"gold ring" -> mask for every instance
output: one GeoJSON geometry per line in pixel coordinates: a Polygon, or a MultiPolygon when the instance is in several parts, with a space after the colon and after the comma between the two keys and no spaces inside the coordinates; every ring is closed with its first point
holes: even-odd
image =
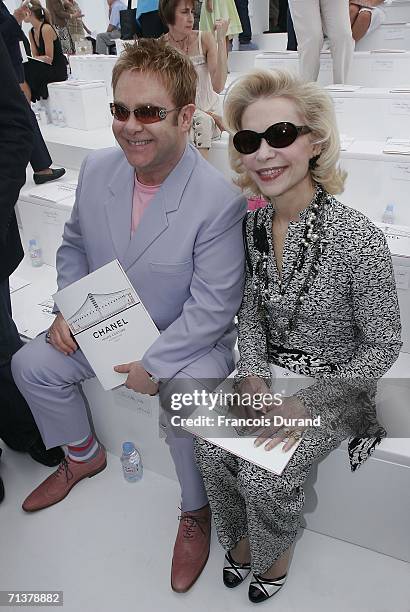
{"type": "Polygon", "coordinates": [[[292,431],[291,437],[296,440],[299,440],[302,436],[302,432],[297,430],[296,429],[293,433],[292,431]]]}
{"type": "Polygon", "coordinates": [[[291,432],[292,431],[288,428],[283,428],[283,433],[287,438],[291,432]]]}

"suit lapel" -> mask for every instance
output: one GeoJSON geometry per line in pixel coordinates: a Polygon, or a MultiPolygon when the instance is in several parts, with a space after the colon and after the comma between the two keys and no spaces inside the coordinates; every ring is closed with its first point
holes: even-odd
{"type": "Polygon", "coordinates": [[[108,224],[117,258],[122,262],[128,247],[130,239],[132,206],[133,200],[134,178],[134,168],[129,165],[125,157],[124,158],[117,170],[114,174],[108,186],[108,193],[105,205],[105,210],[107,217],[108,224]]]}
{"type": "MultiPolygon", "coordinates": [[[[178,209],[185,189],[195,165],[197,152],[188,144],[184,153],[177,165],[163,183],[161,187],[145,211],[133,237],[127,244],[127,248],[124,254],[124,260],[123,265],[126,270],[134,264],[135,262],[146,250],[168,227],[168,213],[172,212],[178,209]]],[[[131,218],[131,212],[130,210],[129,223],[131,218]]],[[[168,256],[165,252],[164,257],[168,256]]]]}

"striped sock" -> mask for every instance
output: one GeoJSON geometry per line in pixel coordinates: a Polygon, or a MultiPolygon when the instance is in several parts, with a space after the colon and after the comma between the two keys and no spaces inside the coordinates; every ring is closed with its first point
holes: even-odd
{"type": "Polygon", "coordinates": [[[91,431],[86,437],[80,440],[72,442],[68,446],[68,457],[72,460],[76,462],[85,462],[93,459],[98,452],[100,447],[99,443],[94,437],[91,431]]]}

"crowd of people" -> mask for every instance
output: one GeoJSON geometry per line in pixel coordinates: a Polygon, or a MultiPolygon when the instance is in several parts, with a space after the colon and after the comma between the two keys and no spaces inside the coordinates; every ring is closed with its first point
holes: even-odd
{"type": "MultiPolygon", "coordinates": [[[[141,360],[116,366],[116,371],[127,374],[126,386],[138,393],[158,396],[167,419],[166,437],[181,489],[181,515],[172,558],[171,583],[174,592],[186,592],[200,575],[208,559],[212,513],[220,542],[226,553],[221,576],[227,588],[237,587],[252,573],[247,597],[255,604],[270,598],[284,586],[304,504],[304,485],[313,466],[348,437],[351,470],[359,468],[386,434],[376,419],[375,400],[378,381],[397,359],[401,345],[400,315],[390,253],[383,234],[367,217],[337,201],[346,179],[338,164],[340,145],[332,99],[315,83],[324,28],[334,56],[336,78],[342,83],[354,47],[347,0],[289,0],[298,42],[303,76],[258,70],[241,77],[230,89],[221,110],[218,94],[225,87],[230,36],[241,32],[247,37],[243,16],[247,2],[204,1],[196,31],[194,0],[160,0],[158,10],[167,30],[159,39],[141,39],[137,45],[127,45],[113,68],[113,132],[119,146],[91,153],[82,164],[74,206],[55,259],[60,290],[112,260],[119,260],[161,334],[141,360]],[[299,445],[280,476],[179,429],[171,420],[171,395],[214,390],[235,368],[234,352],[237,336],[240,354],[234,385],[240,397],[270,396],[272,380],[282,369],[313,380],[313,384],[284,399],[280,408],[267,403],[255,412],[298,420],[292,427],[268,425],[257,431],[257,442],[268,452],[281,443],[286,451],[299,445]],[[238,184],[230,184],[205,160],[211,141],[222,128],[229,132],[229,156],[238,184]],[[247,197],[262,196],[268,205],[247,214],[247,197]],[[320,427],[308,425],[309,418],[321,416],[320,427]]],[[[34,160],[36,148],[45,147],[28,102],[43,97],[46,79],[64,75],[64,53],[72,49],[72,19],[83,28],[81,11],[75,2],[47,1],[51,19],[38,0],[31,0],[11,16],[0,3],[0,70],[8,91],[0,90],[2,140],[0,144],[0,246],[3,257],[0,269],[0,436],[9,447],[30,453],[33,458],[59,467],[25,497],[23,511],[36,512],[62,501],[79,481],[105,470],[107,453],[92,429],[78,383],[94,377],[94,371],[72,337],[69,326],[57,309],[53,325],[23,347],[12,319],[8,278],[23,256],[14,209],[29,161],[34,166],[36,182],[57,178],[64,170],[50,170],[51,159],[34,160]],[[32,55],[44,63],[23,68],[17,50],[21,20],[32,24],[29,36],[32,55]]],[[[110,1],[110,30],[97,41],[97,49],[117,36],[121,0],[110,1]]],[[[237,405],[234,413],[255,416],[251,406],[237,405]]]]}

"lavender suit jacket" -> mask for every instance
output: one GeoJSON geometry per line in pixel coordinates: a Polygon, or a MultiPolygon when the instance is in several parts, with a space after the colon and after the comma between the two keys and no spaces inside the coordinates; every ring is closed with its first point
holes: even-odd
{"type": "Polygon", "coordinates": [[[155,323],[162,333],[146,353],[142,361],[145,369],[159,378],[173,378],[178,372],[193,369],[199,377],[213,376],[214,369],[209,362],[216,354],[221,357],[229,372],[233,368],[232,351],[236,337],[233,319],[241,303],[244,278],[244,253],[242,235],[242,220],[246,212],[246,199],[189,144],[181,159],[166,179],[146,210],[134,235],[130,237],[134,176],[134,168],[129,165],[122,151],[117,148],[100,150],[87,157],[81,168],[75,203],[70,220],[65,225],[63,242],[57,253],[58,288],[64,287],[116,258],[120,262],[155,323]]]}

